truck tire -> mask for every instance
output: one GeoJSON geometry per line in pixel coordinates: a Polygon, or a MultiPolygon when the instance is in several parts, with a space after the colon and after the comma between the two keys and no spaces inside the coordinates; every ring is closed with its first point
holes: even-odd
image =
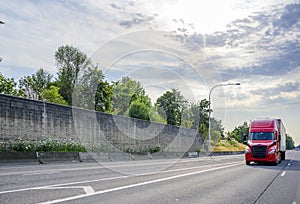
{"type": "Polygon", "coordinates": [[[246,165],[250,165],[250,161],[246,161],[246,165]]]}
{"type": "Polygon", "coordinates": [[[285,160],[285,152],[281,152],[281,160],[285,160]]]}

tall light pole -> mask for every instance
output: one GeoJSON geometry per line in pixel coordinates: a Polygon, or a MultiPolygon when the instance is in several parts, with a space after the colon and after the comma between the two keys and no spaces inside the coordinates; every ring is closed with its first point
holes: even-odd
{"type": "Polygon", "coordinates": [[[211,94],[213,90],[217,87],[222,86],[236,85],[240,85],[240,83],[238,82],[236,83],[232,83],[222,84],[218,84],[214,86],[210,89],[209,96],[209,116],[208,120],[209,118],[208,127],[208,151],[210,154],[211,150],[211,94]]]}
{"type": "MultiPolygon", "coordinates": [[[[0,24],[4,24],[6,23],[0,20],[0,24]]],[[[0,61],[1,63],[2,59],[0,56],[0,61]]]]}

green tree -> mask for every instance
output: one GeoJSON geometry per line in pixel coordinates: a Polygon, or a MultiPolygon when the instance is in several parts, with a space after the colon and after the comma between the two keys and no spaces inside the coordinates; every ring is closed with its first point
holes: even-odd
{"type": "Polygon", "coordinates": [[[188,128],[193,128],[194,118],[194,114],[191,108],[192,107],[190,107],[186,104],[185,104],[182,110],[181,119],[181,127],[188,128]]]}
{"type": "Polygon", "coordinates": [[[192,124],[191,128],[193,129],[197,129],[199,128],[200,116],[200,109],[199,105],[195,103],[191,103],[190,106],[191,118],[192,124]]]}
{"type": "Polygon", "coordinates": [[[128,77],[123,77],[122,79],[118,81],[113,83],[112,109],[113,113],[120,115],[128,115],[128,109],[132,102],[136,101],[139,102],[144,103],[147,107],[151,108],[151,100],[146,94],[144,89],[139,82],[133,80],[128,77]]]}
{"type": "Polygon", "coordinates": [[[57,64],[58,70],[58,80],[59,92],[67,102],[70,105],[72,105],[72,95],[74,87],[75,84],[79,73],[81,69],[84,69],[90,66],[92,66],[93,68],[91,60],[87,57],[88,56],[79,50],[79,49],[69,45],[67,45],[59,47],[55,54],[56,66],[57,64]]]}
{"type": "Polygon", "coordinates": [[[179,90],[175,89],[170,90],[172,91],[168,91],[162,95],[162,96],[157,99],[156,104],[158,107],[159,114],[163,116],[167,120],[167,124],[179,126],[181,125],[181,121],[182,111],[184,107],[187,102],[181,94],[179,90]]]}
{"type": "Polygon", "coordinates": [[[208,124],[209,120],[208,119],[209,103],[210,102],[205,99],[203,99],[196,104],[192,104],[191,107],[191,109],[193,113],[193,123],[192,127],[198,129],[199,133],[202,137],[203,139],[207,138],[208,134],[208,124]]]}
{"type": "Polygon", "coordinates": [[[153,122],[155,122],[163,124],[167,124],[167,121],[158,113],[158,109],[157,105],[155,105],[151,107],[149,117],[150,115],[150,120],[153,122]]]}
{"type": "Polygon", "coordinates": [[[244,122],[243,124],[237,127],[235,127],[233,131],[227,133],[227,135],[229,139],[235,139],[237,141],[242,143],[244,141],[244,137],[245,133],[247,136],[249,132],[249,126],[247,122],[244,122]]]}
{"type": "Polygon", "coordinates": [[[59,88],[53,85],[52,85],[48,88],[50,89],[44,89],[41,95],[44,100],[51,103],[59,104],[64,105],[68,105],[67,103],[59,93],[59,88]]]}
{"type": "Polygon", "coordinates": [[[212,128],[211,131],[211,142],[212,140],[214,144],[218,143],[221,139],[222,137],[221,132],[212,128]]]}
{"type": "Polygon", "coordinates": [[[144,120],[150,120],[150,114],[149,116],[150,110],[150,108],[143,103],[138,101],[135,101],[131,103],[129,107],[129,111],[128,112],[130,117],[136,118],[144,120]]]}
{"type": "Polygon", "coordinates": [[[288,135],[286,137],[286,149],[289,150],[293,149],[294,147],[294,142],[292,137],[288,135]]]}
{"type": "Polygon", "coordinates": [[[100,111],[104,112],[104,110],[102,106],[101,107],[102,100],[108,100],[102,97],[101,98],[102,91],[105,91],[105,87],[103,87],[103,82],[104,76],[102,72],[97,66],[91,65],[87,67],[85,67],[81,70],[79,74],[73,91],[72,98],[73,98],[72,105],[75,106],[87,109],[100,111]]]}
{"type": "Polygon", "coordinates": [[[98,85],[95,97],[95,110],[98,111],[104,112],[111,113],[112,109],[112,105],[113,87],[106,81],[100,81],[98,84],[98,85]]]}
{"type": "MultiPolygon", "coordinates": [[[[190,113],[192,124],[191,128],[198,129],[199,132],[203,139],[207,138],[208,134],[209,122],[208,114],[209,110],[209,102],[205,98],[197,103],[193,103],[190,105],[190,109],[191,115],[190,113]]],[[[224,130],[221,119],[220,121],[212,117],[211,118],[211,139],[216,142],[220,140],[220,139],[224,137],[224,130]]]]}
{"type": "Polygon", "coordinates": [[[16,88],[17,84],[14,80],[13,78],[5,78],[0,72],[0,93],[3,94],[11,95],[16,96],[24,96],[24,94],[22,90],[19,90],[16,88]]]}
{"type": "Polygon", "coordinates": [[[224,128],[222,124],[222,121],[221,120],[217,120],[217,119],[212,117],[211,120],[211,129],[213,129],[219,132],[222,138],[224,138],[224,128]]]}
{"type": "Polygon", "coordinates": [[[19,89],[22,90],[23,90],[24,94],[25,97],[31,99],[37,99],[36,93],[34,92],[32,88],[33,84],[33,80],[31,76],[24,76],[26,77],[22,77],[19,81],[19,89]]]}
{"type": "Polygon", "coordinates": [[[28,98],[33,99],[42,100],[42,92],[47,88],[48,88],[52,78],[52,75],[45,71],[41,68],[36,73],[29,76],[22,77],[19,81],[19,88],[24,91],[25,97],[28,98]]]}

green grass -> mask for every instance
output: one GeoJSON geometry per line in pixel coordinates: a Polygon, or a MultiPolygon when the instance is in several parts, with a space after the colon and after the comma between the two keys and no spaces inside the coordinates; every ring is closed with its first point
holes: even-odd
{"type": "Polygon", "coordinates": [[[213,149],[213,152],[230,151],[244,151],[245,149],[245,145],[241,143],[234,141],[222,140],[216,144],[213,149]]]}

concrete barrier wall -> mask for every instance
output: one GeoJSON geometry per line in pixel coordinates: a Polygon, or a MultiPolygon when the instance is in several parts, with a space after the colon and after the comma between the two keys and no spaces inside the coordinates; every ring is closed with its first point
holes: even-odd
{"type": "Polygon", "coordinates": [[[0,94],[0,140],[13,140],[20,138],[34,140],[43,140],[50,138],[57,140],[69,139],[85,143],[87,148],[96,144],[111,151],[124,150],[128,148],[137,149],[142,149],[149,146],[154,147],[160,144],[162,150],[169,152],[180,152],[193,151],[199,149],[203,142],[196,130],[181,128],[169,125],[165,125],[147,121],[114,115],[98,112],[71,107],[59,105],[0,94]]]}

